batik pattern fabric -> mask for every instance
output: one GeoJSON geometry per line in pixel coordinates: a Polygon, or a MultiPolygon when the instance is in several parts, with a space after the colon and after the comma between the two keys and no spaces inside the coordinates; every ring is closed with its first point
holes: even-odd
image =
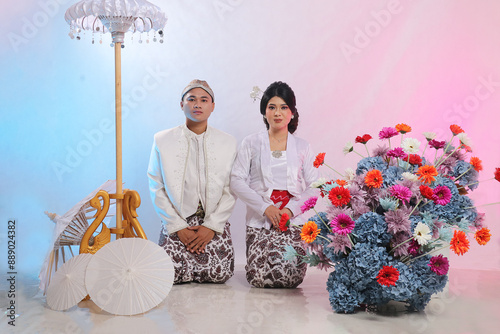
{"type": "MultiPolygon", "coordinates": [[[[205,252],[198,254],[187,251],[186,246],[181,242],[176,233],[169,235],[165,227],[162,227],[160,235],[159,245],[164,248],[167,254],[171,257],[175,271],[174,284],[191,282],[208,283],[223,283],[233,276],[234,272],[234,251],[230,231],[230,223],[226,222],[224,229],[222,234],[216,233],[211,241],[205,247],[205,252]]],[[[197,226],[203,224],[203,220],[204,214],[203,210],[198,209],[195,214],[187,218],[187,224],[190,226],[197,226]]]]}
{"type": "Polygon", "coordinates": [[[301,284],[306,274],[307,266],[305,263],[298,264],[284,260],[285,245],[290,245],[301,255],[305,255],[306,253],[303,247],[303,243],[300,236],[300,229],[294,226],[290,226],[287,231],[283,232],[273,229],[247,227],[246,236],[247,255],[246,276],[248,283],[259,288],[294,288],[301,284]]]}
{"type": "MultiPolygon", "coordinates": [[[[302,255],[306,254],[300,235],[301,229],[295,226],[291,226],[284,232],[275,229],[257,228],[247,226],[246,236],[247,256],[246,274],[247,280],[251,285],[261,288],[294,288],[301,284],[306,274],[307,266],[305,263],[298,264],[284,260],[285,246],[288,245],[294,247],[298,254],[302,255]]],[[[280,210],[284,208],[292,196],[286,191],[278,190],[274,190],[270,198],[280,210]]]]}

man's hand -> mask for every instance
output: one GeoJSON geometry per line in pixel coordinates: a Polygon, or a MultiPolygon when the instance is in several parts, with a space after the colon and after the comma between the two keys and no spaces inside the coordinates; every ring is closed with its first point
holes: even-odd
{"type": "Polygon", "coordinates": [[[196,236],[196,232],[188,228],[185,228],[176,232],[179,239],[186,247],[187,249],[188,247],[188,245],[194,240],[196,236]]]}
{"type": "Polygon", "coordinates": [[[212,240],[215,235],[214,231],[204,226],[200,225],[198,226],[194,226],[186,228],[195,233],[195,237],[191,240],[189,244],[186,245],[189,252],[196,252],[197,254],[204,253],[206,245],[212,240]]]}

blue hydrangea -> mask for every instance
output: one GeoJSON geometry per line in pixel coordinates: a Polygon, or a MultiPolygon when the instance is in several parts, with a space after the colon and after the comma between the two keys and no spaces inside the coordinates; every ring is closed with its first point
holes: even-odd
{"type": "Polygon", "coordinates": [[[383,171],[383,185],[386,189],[394,185],[399,181],[402,179],[402,174],[404,170],[398,167],[394,166],[389,166],[388,168],[383,171]]]}
{"type": "Polygon", "coordinates": [[[364,214],[357,219],[355,223],[355,227],[352,233],[356,237],[357,242],[361,242],[382,245],[387,245],[390,240],[392,236],[387,232],[387,225],[385,222],[384,217],[376,213],[369,212],[364,214]]]}
{"type": "Polygon", "coordinates": [[[383,160],[383,158],[376,156],[378,157],[368,157],[363,159],[359,161],[357,166],[356,173],[358,175],[360,175],[367,171],[374,170],[372,169],[377,169],[383,172],[387,167],[387,163],[383,160]]]}
{"type": "Polygon", "coordinates": [[[452,175],[456,178],[462,176],[458,180],[458,184],[464,186],[468,186],[472,190],[477,189],[478,185],[477,181],[479,173],[475,170],[471,164],[462,160],[460,160],[455,164],[452,175]]]}
{"type": "Polygon", "coordinates": [[[343,284],[338,282],[332,277],[336,271],[333,271],[327,281],[327,290],[329,293],[329,298],[330,304],[334,311],[338,313],[353,313],[355,309],[359,304],[360,295],[358,291],[343,284]]]}

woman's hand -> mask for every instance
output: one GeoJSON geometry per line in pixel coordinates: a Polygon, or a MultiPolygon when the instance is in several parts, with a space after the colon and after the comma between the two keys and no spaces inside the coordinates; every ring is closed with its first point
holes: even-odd
{"type": "Polygon", "coordinates": [[[274,228],[279,229],[279,224],[281,217],[282,212],[279,209],[272,205],[271,205],[267,207],[264,213],[264,214],[272,223],[274,228]]]}
{"type": "Polygon", "coordinates": [[[289,208],[285,207],[286,208],[282,209],[280,213],[281,213],[281,215],[285,213],[290,217],[288,218],[292,218],[293,217],[293,213],[289,208]]]}

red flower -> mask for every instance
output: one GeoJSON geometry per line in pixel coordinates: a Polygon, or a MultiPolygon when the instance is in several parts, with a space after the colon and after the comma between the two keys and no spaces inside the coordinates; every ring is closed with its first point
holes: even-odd
{"type": "Polygon", "coordinates": [[[343,187],[335,187],[330,190],[328,197],[333,205],[338,207],[341,206],[345,205],[349,203],[351,198],[349,190],[343,187]]]}
{"type": "Polygon", "coordinates": [[[434,194],[432,188],[429,187],[425,185],[421,185],[420,188],[420,192],[422,196],[428,199],[432,199],[434,194]]]}
{"type": "Polygon", "coordinates": [[[479,172],[479,171],[483,170],[482,163],[482,161],[477,157],[471,157],[470,162],[474,169],[479,172]]]}
{"type": "Polygon", "coordinates": [[[494,178],[498,181],[500,182],[500,168],[496,168],[494,175],[494,178]]]}
{"type": "Polygon", "coordinates": [[[479,245],[486,245],[489,241],[491,237],[491,236],[490,232],[488,228],[483,227],[483,228],[475,232],[475,238],[479,245]]]}
{"type": "Polygon", "coordinates": [[[364,134],[363,136],[357,136],[355,140],[356,143],[359,143],[366,144],[371,138],[372,140],[372,136],[368,134],[364,134]]]}
{"type": "Polygon", "coordinates": [[[388,286],[388,287],[392,285],[395,286],[397,281],[399,278],[399,271],[395,268],[392,266],[383,266],[383,267],[379,272],[376,278],[377,278],[377,282],[382,285],[388,286]]]}
{"type": "Polygon", "coordinates": [[[290,219],[287,213],[283,213],[280,220],[279,225],[280,230],[284,232],[287,231],[288,228],[290,223],[290,219]]]}
{"type": "Polygon", "coordinates": [[[416,154],[410,154],[409,157],[409,163],[413,165],[418,165],[419,167],[422,166],[422,160],[420,156],[416,154]]]}
{"type": "Polygon", "coordinates": [[[453,135],[458,135],[459,133],[463,133],[464,131],[461,127],[455,124],[454,124],[450,126],[450,130],[452,131],[453,135]]]}
{"type": "Polygon", "coordinates": [[[316,157],[314,162],[313,164],[316,169],[324,163],[324,158],[326,153],[319,153],[316,157]]]}
{"type": "Polygon", "coordinates": [[[450,243],[450,248],[458,255],[462,255],[466,253],[469,249],[469,242],[464,232],[455,230],[454,235],[450,243]]]}

